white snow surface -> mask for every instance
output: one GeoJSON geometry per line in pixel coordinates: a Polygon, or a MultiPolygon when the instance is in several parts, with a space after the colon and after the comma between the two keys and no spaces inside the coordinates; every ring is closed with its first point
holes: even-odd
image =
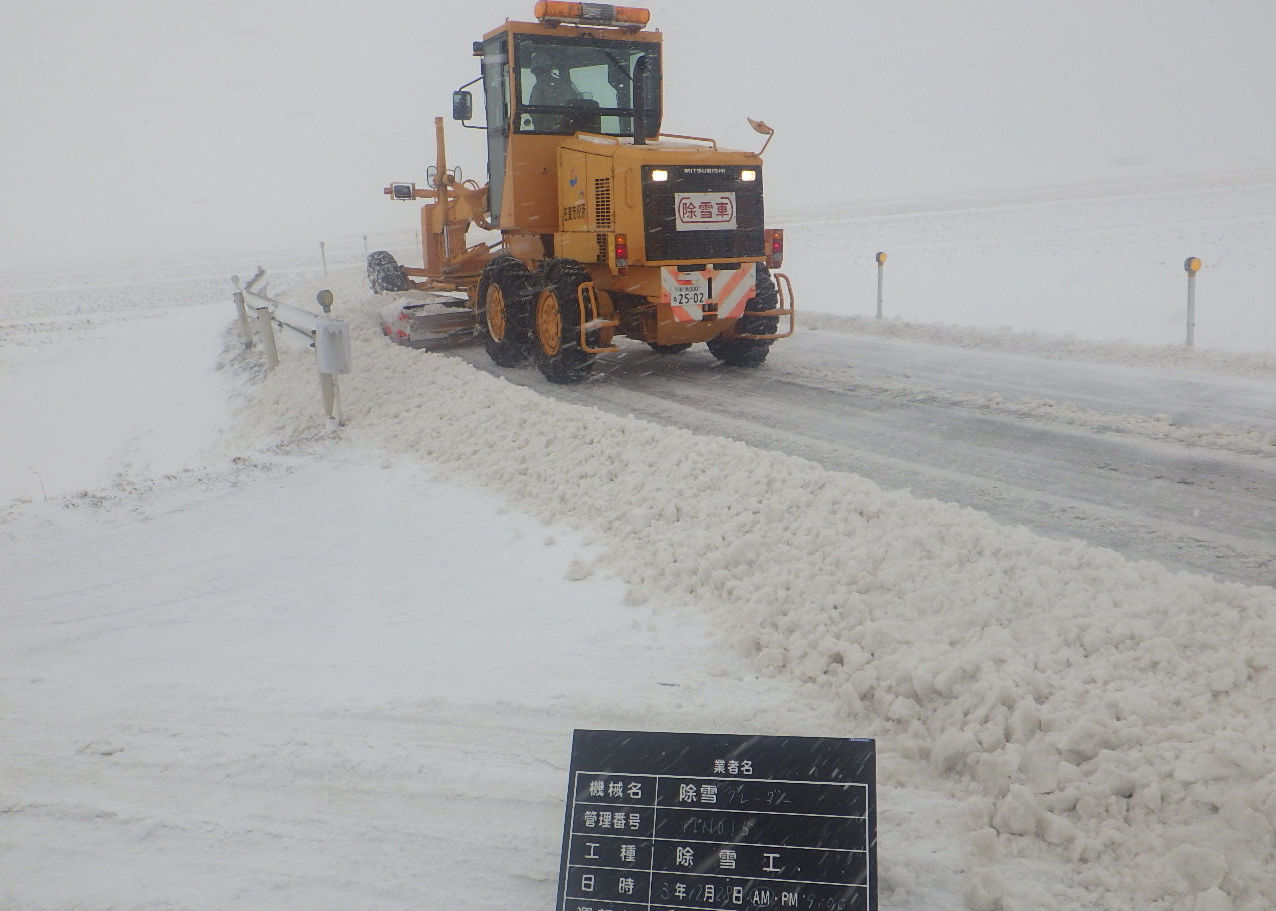
{"type": "MultiPolygon", "coordinates": [[[[1276,769],[1273,765],[1276,589],[1215,582],[1077,543],[1053,542],[954,505],[924,500],[804,460],[551,399],[444,356],[388,346],[378,332],[359,268],[339,268],[327,279],[297,271],[285,282],[295,303],[331,286],[354,333],[355,372],[340,382],[348,425],[333,431],[320,415],[312,352],[284,337],[281,367],[267,375],[258,349],[243,350],[225,289],[215,303],[155,280],[48,296],[99,302],[105,312],[34,316],[27,292],[6,294],[0,416],[23,432],[5,445],[0,561],[0,906],[18,908],[406,908],[441,902],[479,908],[552,904],[571,728],[598,727],[877,737],[882,907],[910,909],[1268,909],[1276,897],[1276,769]]],[[[1254,370],[1246,355],[1215,355],[1237,374],[1254,370]]],[[[986,345],[986,333],[968,332],[960,344],[986,345]]]]}
{"type": "MultiPolygon", "coordinates": [[[[1060,543],[802,460],[556,400],[445,357],[387,347],[376,333],[361,275],[359,234],[403,254],[417,212],[384,203],[387,179],[420,179],[433,159],[429,117],[478,70],[468,44],[518,8],[477,0],[441,21],[419,2],[106,4],[17,2],[0,37],[16,90],[3,94],[7,232],[0,242],[0,909],[550,908],[554,896],[571,728],[576,726],[878,737],[882,907],[901,910],[1267,911],[1276,906],[1273,631],[1276,590],[1215,582],[1077,543],[1060,543]],[[234,336],[226,277],[260,263],[296,304],[329,285],[356,331],[355,373],[341,382],[348,426],[333,432],[321,419],[311,353],[291,344],[274,374],[234,336]],[[429,28],[436,54],[402,50],[386,36],[429,28]],[[110,266],[88,275],[65,265],[110,257],[110,266]],[[252,246],[251,258],[187,253],[252,246]],[[321,238],[334,274],[317,276],[321,238]]],[[[853,369],[880,395],[988,403],[1009,419],[1040,417],[1258,460],[1273,456],[1276,320],[1271,320],[1276,201],[1270,38],[1276,7],[1250,0],[1025,5],[999,0],[792,9],[736,0],[655,9],[667,42],[666,127],[757,149],[745,113],[777,126],[767,157],[768,212],[784,226],[805,341],[851,332],[881,341],[879,364],[770,366],[836,385],[853,369]],[[1060,360],[1095,389],[1117,373],[1151,384],[1189,372],[1250,403],[1240,424],[1171,420],[1162,395],[1113,413],[1049,385],[1060,360]],[[1006,403],[995,386],[999,358],[1033,359],[1041,397],[1006,403]],[[1198,255],[1196,351],[1184,350],[1184,259],[1198,255]],[[705,41],[748,58],[765,21],[768,66],[724,66],[705,41]],[[885,320],[874,320],[877,250],[886,251],[885,320]],[[956,348],[981,358],[979,371],[944,375],[956,348]],[[748,99],[749,108],[704,104],[706,95],[748,99]]],[[[450,129],[449,150],[470,176],[483,173],[481,133],[450,129]]]]}

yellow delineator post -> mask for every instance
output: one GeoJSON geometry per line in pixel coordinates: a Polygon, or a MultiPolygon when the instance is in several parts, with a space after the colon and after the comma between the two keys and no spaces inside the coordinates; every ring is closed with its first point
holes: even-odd
{"type": "Polygon", "coordinates": [[[877,288],[877,301],[876,318],[880,320],[883,316],[883,299],[884,267],[887,257],[887,253],[879,251],[876,255],[876,261],[878,265],[877,288]]]}
{"type": "Polygon", "coordinates": [[[1184,268],[1187,274],[1188,288],[1186,336],[1186,347],[1194,347],[1195,311],[1195,283],[1196,275],[1203,265],[1199,257],[1188,257],[1184,263],[1184,268]]]}

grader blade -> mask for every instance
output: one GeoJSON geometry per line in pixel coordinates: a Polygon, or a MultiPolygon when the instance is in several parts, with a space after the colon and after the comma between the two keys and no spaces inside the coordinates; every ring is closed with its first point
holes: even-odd
{"type": "Polygon", "coordinates": [[[448,348],[477,341],[477,323],[474,311],[467,306],[466,298],[434,292],[409,291],[396,294],[394,300],[384,305],[380,311],[380,319],[383,333],[396,344],[422,349],[448,348]]]}

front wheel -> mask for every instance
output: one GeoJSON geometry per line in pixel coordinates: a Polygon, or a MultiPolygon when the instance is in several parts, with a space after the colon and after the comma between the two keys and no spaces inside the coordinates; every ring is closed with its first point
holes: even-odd
{"type": "Polygon", "coordinates": [[[594,354],[582,350],[580,343],[580,309],[578,298],[580,286],[590,280],[588,272],[574,259],[550,259],[543,262],[537,274],[537,286],[532,311],[532,351],[538,367],[550,382],[564,384],[579,382],[590,374],[595,358],[594,354]]]}
{"type": "Polygon", "coordinates": [[[371,290],[376,293],[405,291],[410,287],[409,279],[392,254],[386,251],[377,251],[370,254],[367,259],[367,276],[371,290]]]}
{"type": "Polygon", "coordinates": [[[525,364],[530,353],[530,345],[528,336],[531,289],[531,274],[521,261],[507,254],[496,256],[483,270],[478,289],[478,320],[486,350],[493,361],[501,367],[517,367],[525,364]]]}
{"type": "MultiPolygon", "coordinates": [[[[765,316],[766,312],[778,309],[778,294],[770,272],[765,265],[759,263],[756,267],[755,296],[747,302],[745,312],[737,322],[736,331],[749,334],[773,334],[778,330],[778,316],[765,316]]],[[[708,340],[707,347],[714,356],[728,366],[759,367],[765,362],[774,339],[739,338],[728,335],[721,335],[708,340]]]]}

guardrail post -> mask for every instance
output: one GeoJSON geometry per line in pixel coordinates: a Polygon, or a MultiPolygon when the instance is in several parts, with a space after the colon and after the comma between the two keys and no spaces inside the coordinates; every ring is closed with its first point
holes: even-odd
{"type": "Polygon", "coordinates": [[[265,350],[268,370],[278,366],[279,362],[277,347],[274,335],[272,317],[268,307],[261,307],[255,309],[259,329],[262,335],[265,350]]]}
{"type": "Polygon", "coordinates": [[[251,327],[248,316],[244,300],[244,296],[242,292],[236,291],[233,296],[245,349],[251,349],[253,344],[251,327]]]}
{"type": "Polygon", "coordinates": [[[1202,263],[1198,257],[1188,257],[1183,264],[1187,275],[1188,288],[1187,303],[1186,347],[1194,347],[1194,332],[1196,320],[1195,287],[1196,274],[1200,270],[1202,263]]]}
{"type": "Polygon", "coordinates": [[[316,319],[314,337],[316,357],[323,405],[331,427],[340,427],[343,423],[337,375],[351,372],[351,344],[348,323],[330,317],[333,296],[330,290],[324,289],[316,295],[324,315],[316,319]]]}
{"type": "Polygon", "coordinates": [[[264,276],[264,270],[259,267],[256,275],[246,284],[242,284],[237,276],[231,277],[236,289],[235,301],[241,316],[241,325],[247,326],[245,298],[261,301],[262,305],[253,307],[262,336],[268,370],[277,367],[280,361],[273,327],[277,321],[282,329],[291,329],[306,337],[315,352],[324,411],[331,428],[342,426],[343,419],[337,375],[352,372],[352,347],[348,322],[330,317],[334,297],[329,289],[321,291],[316,296],[323,313],[317,314],[280,300],[268,297],[264,286],[258,290],[255,286],[264,276]]]}

